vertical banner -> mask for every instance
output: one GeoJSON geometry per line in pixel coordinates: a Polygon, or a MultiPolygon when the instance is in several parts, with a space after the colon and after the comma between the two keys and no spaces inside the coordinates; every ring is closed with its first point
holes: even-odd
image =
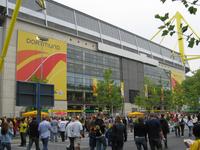
{"type": "Polygon", "coordinates": [[[122,80],[120,83],[121,96],[123,99],[124,97],[124,82],[122,80]]]}
{"type": "Polygon", "coordinates": [[[38,80],[38,82],[41,82],[50,84],[54,84],[55,92],[55,99],[58,100],[66,100],[67,88],[67,65],[66,61],[67,57],[67,44],[63,41],[58,40],[50,38],[45,38],[41,36],[34,34],[22,31],[18,31],[18,44],[17,55],[16,80],[19,81],[33,81],[38,80]]]}
{"type": "Polygon", "coordinates": [[[181,84],[184,79],[185,81],[185,76],[184,72],[177,71],[173,70],[171,70],[171,81],[172,91],[174,89],[177,83],[180,84],[181,84]]]}
{"type": "Polygon", "coordinates": [[[145,97],[148,97],[148,85],[146,83],[144,86],[144,93],[145,97]]]}
{"type": "Polygon", "coordinates": [[[97,82],[98,82],[96,78],[93,78],[92,80],[92,84],[93,96],[97,96],[97,82]]]}

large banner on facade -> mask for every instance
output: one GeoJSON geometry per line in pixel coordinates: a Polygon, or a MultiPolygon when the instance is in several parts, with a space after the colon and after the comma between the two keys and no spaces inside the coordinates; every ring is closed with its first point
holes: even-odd
{"type": "Polygon", "coordinates": [[[180,84],[181,84],[184,79],[185,81],[185,76],[184,72],[173,70],[171,70],[171,81],[172,89],[174,89],[177,83],[180,84]]]}
{"type": "Polygon", "coordinates": [[[16,70],[16,80],[19,81],[33,81],[38,80],[38,82],[45,82],[50,84],[54,84],[55,92],[55,99],[58,100],[66,100],[67,84],[67,65],[66,61],[67,57],[66,58],[67,52],[67,44],[63,41],[58,40],[50,38],[46,38],[39,35],[34,34],[22,31],[18,31],[18,42],[16,70]]]}

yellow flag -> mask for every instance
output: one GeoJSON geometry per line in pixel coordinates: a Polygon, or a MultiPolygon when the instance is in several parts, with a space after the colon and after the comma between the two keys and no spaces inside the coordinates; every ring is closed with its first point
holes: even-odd
{"type": "Polygon", "coordinates": [[[148,97],[148,85],[146,83],[144,86],[144,93],[145,97],[148,97]]]}
{"type": "Polygon", "coordinates": [[[92,86],[93,92],[93,96],[97,96],[98,95],[97,92],[97,80],[98,79],[94,78],[92,80],[92,86]]]}
{"type": "Polygon", "coordinates": [[[120,84],[121,86],[120,90],[121,88],[121,96],[124,97],[124,82],[122,80],[120,84]]]}

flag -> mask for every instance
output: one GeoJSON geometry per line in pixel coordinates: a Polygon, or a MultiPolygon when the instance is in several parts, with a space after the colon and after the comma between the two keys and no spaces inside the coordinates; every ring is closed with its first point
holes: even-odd
{"type": "Polygon", "coordinates": [[[92,79],[92,84],[93,96],[97,96],[98,95],[97,92],[97,79],[95,78],[92,79]]]}
{"type": "Polygon", "coordinates": [[[124,83],[125,82],[121,81],[120,86],[121,93],[121,97],[124,97],[124,83]]]}
{"type": "Polygon", "coordinates": [[[146,83],[144,86],[144,93],[145,97],[148,97],[148,85],[146,83]]]}

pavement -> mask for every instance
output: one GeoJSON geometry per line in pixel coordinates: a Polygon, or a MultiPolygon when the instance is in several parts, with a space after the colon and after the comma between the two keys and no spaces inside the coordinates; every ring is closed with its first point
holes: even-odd
{"type": "MultiPolygon", "coordinates": [[[[171,132],[168,136],[168,150],[185,150],[186,148],[183,142],[183,140],[189,138],[188,136],[187,129],[186,132],[185,136],[181,137],[176,137],[174,133],[175,132],[171,132]]],[[[49,142],[49,150],[66,150],[66,145],[67,147],[69,145],[69,141],[68,138],[65,142],[61,142],[61,139],[59,139],[59,141],[55,143],[56,142],[49,142]]],[[[124,146],[124,150],[136,150],[136,147],[134,141],[133,133],[128,132],[128,139],[124,146]]],[[[86,134],[86,137],[82,139],[81,140],[81,150],[89,150],[89,139],[86,134]]],[[[27,148],[25,147],[19,147],[20,141],[19,137],[13,140],[12,147],[13,150],[24,150],[27,148]]],[[[42,144],[40,142],[40,148],[42,148],[42,144]]],[[[107,150],[111,150],[110,146],[109,148],[108,146],[107,150]]],[[[32,150],[35,150],[34,145],[33,146],[32,150]]],[[[27,141],[28,143],[28,139],[27,137],[27,141]]]]}

